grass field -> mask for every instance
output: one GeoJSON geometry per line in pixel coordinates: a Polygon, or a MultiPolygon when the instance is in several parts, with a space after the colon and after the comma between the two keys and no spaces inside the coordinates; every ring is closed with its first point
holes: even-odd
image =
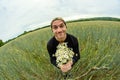
{"type": "MultiPolygon", "coordinates": [[[[120,80],[120,22],[116,21],[84,21],[82,22],[75,22],[67,23],[68,33],[70,33],[77,37],[79,42],[81,58],[75,65],[70,72],[73,76],[73,80],[120,80]],[[90,69],[94,67],[101,68],[101,67],[105,67],[109,68],[107,70],[101,69],[92,71],[87,74],[87,75],[80,78],[79,77],[90,70],[90,69]]],[[[1,47],[0,48],[0,80],[55,80],[59,77],[59,73],[58,69],[51,64],[50,65],[49,56],[46,47],[47,42],[53,35],[51,31],[50,27],[46,28],[45,28],[31,32],[25,35],[21,36],[10,42],[1,47]]]]}

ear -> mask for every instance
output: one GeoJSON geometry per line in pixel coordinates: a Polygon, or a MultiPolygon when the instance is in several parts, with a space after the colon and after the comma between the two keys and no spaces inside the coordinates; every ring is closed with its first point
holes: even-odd
{"type": "Polygon", "coordinates": [[[51,30],[53,33],[52,27],[51,30]]]}
{"type": "Polygon", "coordinates": [[[66,27],[67,30],[67,25],[65,25],[66,27]]]}

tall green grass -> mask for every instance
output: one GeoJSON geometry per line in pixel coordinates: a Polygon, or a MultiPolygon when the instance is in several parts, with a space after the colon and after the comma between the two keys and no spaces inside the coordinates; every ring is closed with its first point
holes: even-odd
{"type": "MultiPolygon", "coordinates": [[[[72,34],[78,38],[80,50],[81,58],[75,65],[70,72],[71,73],[73,74],[73,78],[79,77],[80,76],[89,70],[90,68],[95,67],[105,67],[103,66],[110,68],[107,70],[99,70],[93,71],[86,76],[83,77],[79,80],[119,80],[120,76],[120,27],[120,22],[110,21],[85,21],[81,22],[75,22],[67,23],[68,33],[72,34]]],[[[55,71],[59,70],[50,63],[50,62],[48,53],[46,48],[47,42],[53,35],[51,30],[50,27],[49,28],[45,28],[29,33],[18,38],[8,43],[1,47],[0,48],[0,80],[56,80],[58,77],[58,73],[55,71]]]]}

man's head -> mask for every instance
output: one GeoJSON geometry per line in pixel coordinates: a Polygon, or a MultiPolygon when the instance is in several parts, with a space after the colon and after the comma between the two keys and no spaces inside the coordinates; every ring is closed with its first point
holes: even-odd
{"type": "Polygon", "coordinates": [[[59,17],[54,18],[51,22],[51,27],[52,29],[52,25],[54,21],[59,20],[61,20],[66,26],[66,23],[63,18],[59,17]]]}
{"type": "Polygon", "coordinates": [[[58,17],[54,19],[53,19],[51,23],[51,28],[54,34],[56,39],[61,42],[65,40],[66,38],[66,33],[67,27],[65,22],[62,18],[58,17]]]}

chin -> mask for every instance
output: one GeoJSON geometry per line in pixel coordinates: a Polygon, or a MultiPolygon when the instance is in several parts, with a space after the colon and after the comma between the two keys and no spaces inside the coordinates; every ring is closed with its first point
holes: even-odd
{"type": "Polygon", "coordinates": [[[65,36],[62,35],[58,36],[58,39],[63,39],[64,37],[65,36]]]}
{"type": "Polygon", "coordinates": [[[58,37],[59,41],[60,40],[64,39],[62,37],[58,37]]]}

